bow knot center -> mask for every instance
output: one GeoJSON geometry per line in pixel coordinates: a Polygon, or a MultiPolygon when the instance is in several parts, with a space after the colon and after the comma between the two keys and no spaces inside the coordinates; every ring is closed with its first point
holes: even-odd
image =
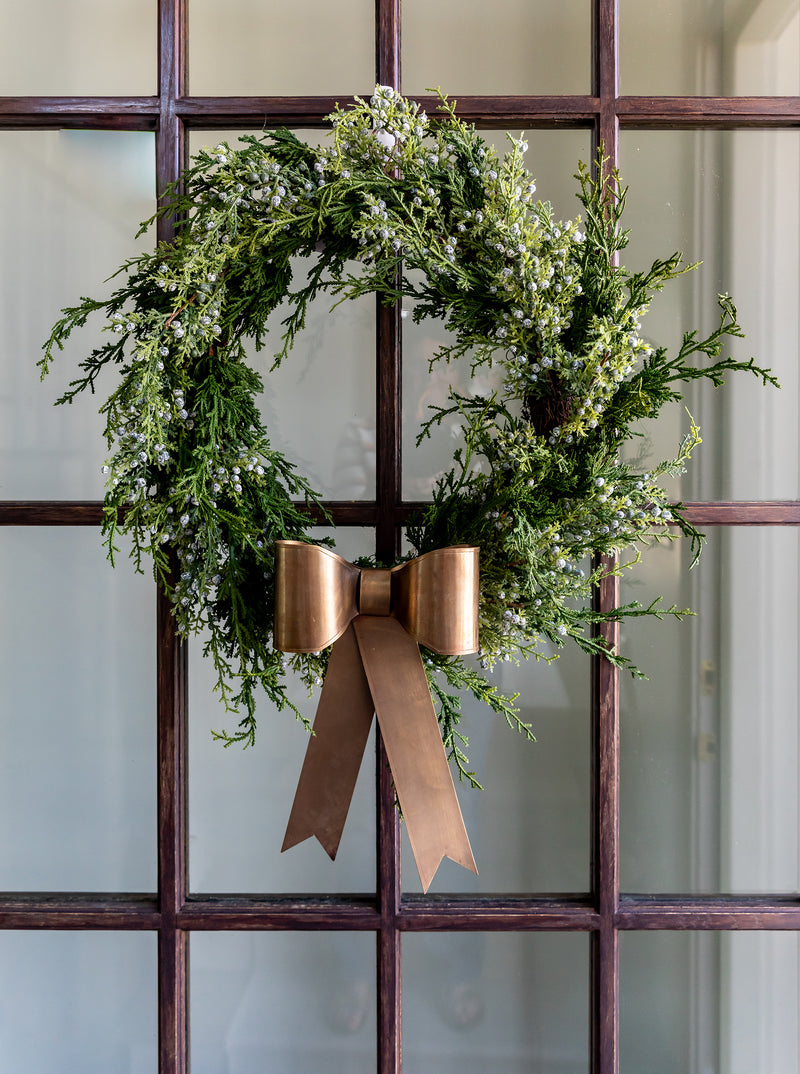
{"type": "Polygon", "coordinates": [[[375,568],[362,570],[360,577],[359,602],[359,614],[371,616],[387,616],[391,614],[391,599],[392,573],[390,569],[375,568]]]}

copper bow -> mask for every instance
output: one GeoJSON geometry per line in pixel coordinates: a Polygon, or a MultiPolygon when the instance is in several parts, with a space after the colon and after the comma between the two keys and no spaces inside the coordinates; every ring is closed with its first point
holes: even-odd
{"type": "Polygon", "coordinates": [[[332,859],[336,854],[375,711],[423,888],[426,892],[444,855],[477,873],[441,738],[417,643],[439,653],[462,655],[478,651],[478,548],[462,546],[439,549],[391,569],[360,569],[325,548],[295,541],[276,542],[275,648],[289,652],[314,652],[334,644],[282,849],[286,850],[314,834],[332,859]]]}

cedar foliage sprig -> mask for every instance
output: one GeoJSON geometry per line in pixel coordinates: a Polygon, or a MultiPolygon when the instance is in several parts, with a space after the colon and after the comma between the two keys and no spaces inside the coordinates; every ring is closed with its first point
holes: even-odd
{"type": "MultiPolygon", "coordinates": [[[[524,166],[525,139],[513,139],[502,156],[442,98],[435,118],[387,87],[377,87],[372,98],[332,114],[333,144],[315,149],[284,130],[201,151],[145,228],[165,213],[182,221],[175,241],[123,263],[112,296],[66,308],[43,349],[42,376],[72,333],[103,313],[110,338],[84,358],[60,403],[94,391],[106,366],[116,371],[116,385],[102,406],[109,448],[103,533],[112,559],[118,532],[131,535],[136,568],[149,556],[183,635],[202,630],[222,700],[241,717],[237,730],[217,733],[224,742],[254,742],[257,689],[305,719],[288,698],[284,673],[291,666],[311,688],[324,676],[327,654],[287,657],[272,648],[274,540],[308,539],[309,505],[320,503],[306,480],[271,443],[257,406],[265,379],[246,351],[265,347],[267,318],[280,306],[285,310],[280,341],[273,345],[273,367],[286,359],[314,298],[327,291],[342,301],[375,292],[386,301],[412,298],[414,320],[440,319],[451,335],[434,360],[468,359],[474,371],[493,362],[502,370],[502,386],[492,396],[456,393],[424,423],[419,438],[432,436],[443,421],[457,420],[464,436],[428,507],[408,530],[416,552],[455,543],[481,545],[480,621],[483,671],[500,660],[545,659],[568,640],[630,668],[623,654],[608,652],[591,630],[598,622],[640,615],[683,615],[681,608],[630,604],[599,614],[590,599],[605,570],[586,565],[657,540],[688,536],[697,554],[702,537],[667,498],[659,479],[681,471],[701,437],[694,422],[675,456],[644,472],[620,461],[619,449],[641,418],[655,417],[665,402],[681,398],[680,385],[700,377],[720,385],[728,372],[746,371],[775,384],[767,369],[722,355],[727,338],[742,335],[731,299],[720,295],[720,325],[707,338],[689,330],[676,356],[650,346],[640,334],[641,320],[655,292],[688,269],[678,253],[656,261],[647,272],[631,273],[614,265],[625,246],[625,188],[599,155],[593,171],[581,164],[577,177],[583,220],[558,221],[524,166]],[[298,255],[312,259],[306,280],[294,281],[298,255]]],[[[446,746],[461,776],[473,782],[459,728],[461,694],[466,690],[529,738],[532,731],[472,663],[426,653],[426,664],[446,746]]]]}

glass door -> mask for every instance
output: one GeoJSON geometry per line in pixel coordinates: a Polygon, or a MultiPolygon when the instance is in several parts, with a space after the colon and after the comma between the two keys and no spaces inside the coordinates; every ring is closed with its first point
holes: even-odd
{"type": "MultiPolygon", "coordinates": [[[[0,351],[0,537],[3,837],[0,858],[0,1068],[50,1074],[66,1070],[176,1073],[414,1072],[799,1074],[798,739],[798,376],[800,7],[796,0],[682,2],[656,8],[632,0],[496,1],[353,0],[272,4],[263,0],[134,0],[7,3],[10,31],[0,43],[0,235],[4,345],[0,351]],[[654,342],[675,345],[686,326],[713,327],[717,292],[732,292],[748,334],[736,347],[778,373],[780,393],[743,380],[686,398],[705,442],[673,493],[710,540],[692,573],[679,545],[652,548],[638,571],[600,589],[600,607],[657,594],[697,612],[695,619],[623,629],[622,645],[650,682],[622,680],[608,664],[565,651],[555,664],[498,670],[498,686],[516,693],[538,741],[524,744],[484,710],[466,705],[471,760],[487,790],[457,788],[481,873],[477,878],[445,862],[427,896],[420,892],[379,739],[368,753],[336,863],[310,841],[281,856],[278,849],[307,738],[300,724],[263,706],[254,750],[221,749],[210,733],[226,723],[202,655],[202,638],[182,645],[150,578],[106,563],[99,539],[104,444],[91,400],[52,409],[87,341],[75,338],[44,385],[38,384],[38,352],[60,308],[97,287],[136,246],[131,236],[196,148],[285,124],[309,140],[325,139],[325,115],[381,81],[436,108],[430,89],[440,85],[494,144],[525,129],[538,192],[564,217],[577,213],[572,173],[600,144],[629,184],[630,269],[674,248],[706,263],[657,301],[644,329],[654,342]]],[[[452,451],[451,429],[423,451],[413,447],[417,425],[452,380],[466,387],[465,371],[428,372],[443,329],[415,326],[405,310],[360,299],[331,312],[322,301],[262,403],[276,441],[322,490],[342,555],[395,557],[408,521],[452,451]]],[[[689,419],[677,405],[641,436],[641,453],[673,449],[689,419]]]]}

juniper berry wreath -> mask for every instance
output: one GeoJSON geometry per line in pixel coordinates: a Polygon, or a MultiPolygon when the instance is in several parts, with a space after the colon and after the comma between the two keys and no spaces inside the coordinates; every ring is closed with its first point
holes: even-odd
{"type": "Polygon", "coordinates": [[[464,436],[427,509],[407,532],[415,554],[454,543],[481,546],[480,665],[426,652],[426,666],[446,748],[463,776],[471,779],[459,730],[459,689],[466,688],[526,735],[530,730],[484,675],[497,661],[542,656],[570,640],[638,673],[621,653],[607,652],[591,625],[628,616],[682,614],[681,609],[630,604],[602,613],[592,610],[591,593],[608,566],[581,567],[587,561],[683,534],[698,553],[702,537],[668,500],[659,479],[680,470],[701,438],[695,423],[674,456],[643,473],[620,461],[619,450],[641,418],[654,417],[667,401],[681,398],[680,384],[701,377],[720,385],[726,372],[743,368],[774,384],[768,370],[721,355],[725,337],[742,335],[731,299],[720,295],[720,326],[706,338],[687,331],[677,355],[649,347],[639,330],[653,293],[687,269],[678,253],[634,274],[614,265],[628,238],[620,224],[626,197],[617,175],[580,166],[576,179],[584,219],[558,222],[524,167],[525,141],[513,139],[501,158],[442,96],[435,118],[387,87],[377,86],[373,98],[332,114],[332,144],[315,149],[285,130],[200,152],[161,211],[184,221],[175,242],[129,260],[118,270],[125,280],[106,300],[83,299],[56,323],[40,363],[43,377],[67,337],[96,313],[105,313],[110,339],[91,352],[59,403],[95,387],[104,366],[119,367],[117,384],[102,406],[109,449],[103,532],[113,562],[117,532],[131,535],[136,569],[148,555],[184,635],[203,629],[224,703],[241,718],[234,731],[217,733],[226,742],[254,742],[257,687],[305,720],[288,697],[284,672],[292,664],[309,686],[322,682],[327,653],[287,658],[272,647],[274,540],[308,538],[310,519],[302,504],[319,503],[307,481],[271,443],[256,402],[265,380],[246,355],[246,342],[262,349],[268,314],[285,302],[285,331],[273,367],[286,359],[313,297],[324,290],[343,300],[374,292],[389,302],[410,295],[415,319],[442,318],[451,336],[435,360],[468,357],[473,369],[493,362],[502,372],[502,387],[490,397],[451,392],[448,404],[434,409],[419,438],[430,437],[444,420],[458,419],[464,436]],[[306,281],[293,285],[293,258],[318,253],[306,281]]]}

